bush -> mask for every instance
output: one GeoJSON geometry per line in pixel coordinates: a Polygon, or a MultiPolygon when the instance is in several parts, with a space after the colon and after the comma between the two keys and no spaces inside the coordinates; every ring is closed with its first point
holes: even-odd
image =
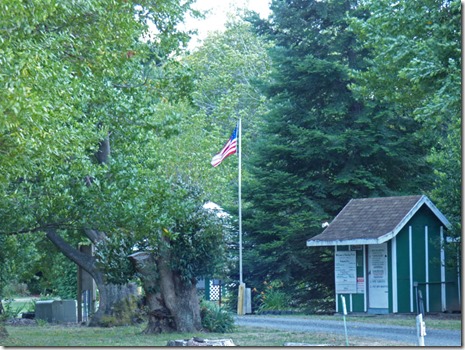
{"type": "Polygon", "coordinates": [[[206,331],[218,333],[225,333],[234,331],[234,319],[231,313],[225,309],[219,306],[215,303],[202,300],[201,305],[201,314],[202,326],[206,331]]]}
{"type": "Polygon", "coordinates": [[[258,309],[259,312],[273,310],[285,310],[289,309],[290,305],[290,298],[286,292],[282,290],[283,283],[279,281],[274,281],[270,283],[264,282],[265,290],[261,292],[259,296],[260,300],[260,305],[258,309]]]}
{"type": "Polygon", "coordinates": [[[262,299],[262,303],[259,308],[259,311],[272,310],[287,310],[289,307],[289,299],[286,293],[281,291],[270,291],[264,295],[262,299]]]}
{"type": "Polygon", "coordinates": [[[18,306],[14,301],[13,299],[7,299],[3,301],[3,311],[1,315],[2,319],[9,319],[18,317],[22,310],[26,307],[27,303],[22,304],[18,306]]]}
{"type": "Polygon", "coordinates": [[[335,312],[334,306],[335,308],[334,290],[326,285],[319,283],[314,282],[312,283],[307,283],[296,286],[294,296],[300,307],[306,314],[331,314],[335,312]]]}
{"type": "Polygon", "coordinates": [[[9,298],[17,296],[29,296],[30,294],[27,284],[18,282],[19,281],[11,281],[10,283],[6,284],[0,294],[5,296],[5,297],[9,298]]]}

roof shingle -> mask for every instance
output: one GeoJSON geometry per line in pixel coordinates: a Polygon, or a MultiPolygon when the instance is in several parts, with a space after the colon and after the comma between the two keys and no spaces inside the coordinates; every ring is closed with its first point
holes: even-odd
{"type": "Polygon", "coordinates": [[[413,196],[406,196],[375,198],[352,199],[341,211],[324,231],[320,234],[310,239],[309,241],[337,241],[363,239],[376,239],[384,235],[393,231],[396,227],[406,216],[415,205],[424,196],[418,195],[413,196]]]}

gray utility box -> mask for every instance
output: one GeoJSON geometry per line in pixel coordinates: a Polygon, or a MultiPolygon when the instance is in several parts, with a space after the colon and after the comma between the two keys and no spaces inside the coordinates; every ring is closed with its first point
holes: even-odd
{"type": "Polygon", "coordinates": [[[37,301],[35,311],[35,318],[38,319],[44,320],[50,323],[77,323],[77,304],[75,300],[45,300],[41,301],[37,301]]]}

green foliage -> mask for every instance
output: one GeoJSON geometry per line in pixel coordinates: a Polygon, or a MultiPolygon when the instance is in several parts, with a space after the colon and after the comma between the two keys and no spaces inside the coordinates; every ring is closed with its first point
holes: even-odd
{"type": "MultiPolygon", "coordinates": [[[[170,209],[169,216],[173,223],[162,230],[162,234],[165,238],[164,243],[169,245],[170,254],[173,258],[170,265],[173,270],[179,273],[184,280],[192,280],[200,276],[211,276],[224,271],[226,264],[226,244],[229,231],[228,218],[218,216],[216,212],[202,207],[205,202],[205,194],[198,185],[188,180],[179,177],[173,182],[168,205],[170,209]]],[[[149,240],[149,244],[154,241],[149,240]]]]}
{"type": "Polygon", "coordinates": [[[258,312],[273,310],[279,310],[281,311],[290,309],[290,295],[282,290],[283,283],[276,280],[269,283],[264,282],[264,290],[259,294],[260,304],[258,312]]]}
{"type": "Polygon", "coordinates": [[[50,275],[46,277],[48,277],[50,282],[49,287],[51,290],[51,294],[62,299],[76,299],[77,295],[77,265],[69,260],[61,254],[58,253],[57,259],[54,259],[55,263],[53,270],[50,271],[50,275]]]}
{"type": "Polygon", "coordinates": [[[247,209],[244,213],[245,240],[244,257],[247,284],[258,288],[263,280],[282,280],[285,290],[294,295],[299,286],[319,282],[327,295],[317,296],[323,300],[330,294],[333,283],[333,265],[331,248],[307,248],[304,241],[322,231],[320,224],[333,218],[348,201],[353,198],[422,193],[430,188],[433,171],[426,161],[427,147],[418,131],[420,123],[407,115],[398,113],[397,109],[381,100],[362,98],[349,88],[353,82],[353,73],[370,70],[369,51],[349,26],[354,18],[365,19],[370,11],[347,0],[332,0],[318,1],[308,0],[295,2],[274,1],[271,6],[273,12],[270,21],[255,21],[255,28],[274,44],[269,51],[272,62],[271,82],[265,85],[269,111],[263,116],[264,122],[260,130],[260,136],[253,141],[254,154],[244,163],[252,176],[244,183],[243,192],[247,209]]]}
{"type": "Polygon", "coordinates": [[[459,2],[435,0],[421,1],[398,1],[385,0],[381,1],[364,1],[363,6],[372,13],[369,17],[362,19],[352,19],[351,26],[363,43],[371,52],[368,69],[357,76],[357,86],[366,94],[377,99],[399,104],[399,111],[403,110],[412,113],[412,116],[422,121],[429,129],[425,136],[433,137],[446,136],[448,127],[456,127],[453,122],[460,116],[460,80],[458,75],[461,69],[460,22],[461,15],[459,2]]]}
{"type": "Polygon", "coordinates": [[[321,231],[320,223],[333,217],[350,198],[426,192],[453,223],[452,236],[460,236],[460,168],[461,86],[460,5],[453,1],[364,1],[357,4],[343,0],[272,1],[272,20],[254,21],[254,28],[264,36],[256,36],[245,21],[230,21],[225,32],[213,34],[188,58],[175,57],[188,38],[176,28],[192,1],[144,1],[135,8],[131,2],[89,1],[77,3],[7,0],[0,3],[0,103],[0,219],[0,291],[8,281],[29,282],[37,290],[51,291],[63,297],[72,297],[75,290],[75,267],[30,235],[6,236],[1,234],[36,232],[48,227],[60,228],[64,237],[76,247],[84,228],[99,229],[108,236],[98,247],[97,257],[110,282],[122,283],[134,272],[125,257],[136,243],[156,250],[166,243],[176,258],[170,263],[186,280],[221,269],[225,242],[232,234],[231,224],[200,208],[207,199],[220,199],[227,206],[236,206],[226,188],[234,189],[234,161],[213,170],[208,163],[240,115],[244,122],[244,259],[246,276],[255,287],[265,280],[281,279],[287,293],[294,293],[302,303],[306,292],[324,301],[333,283],[331,250],[305,248],[305,240],[321,231]],[[110,134],[111,156],[104,165],[95,158],[100,141],[110,134]],[[158,27],[147,40],[139,40],[148,34],[148,18],[158,27]]]}
{"type": "Polygon", "coordinates": [[[95,247],[95,255],[99,266],[105,274],[108,283],[115,284],[124,284],[133,278],[135,271],[133,266],[127,257],[132,253],[135,242],[132,236],[120,231],[114,232],[104,240],[97,243],[95,247]]]}
{"type": "MultiPolygon", "coordinates": [[[[2,2],[0,20],[3,24],[0,48],[2,55],[0,82],[10,88],[0,91],[0,112],[5,116],[0,123],[1,138],[0,168],[5,175],[1,180],[0,216],[5,219],[1,232],[25,232],[42,229],[48,225],[70,228],[89,226],[104,228],[105,221],[115,217],[134,225],[134,220],[126,220],[131,211],[129,206],[138,200],[122,196],[121,192],[135,191],[136,183],[126,186],[139,170],[156,168],[154,144],[167,134],[166,130],[174,123],[165,123],[172,116],[157,107],[163,94],[160,87],[168,78],[163,75],[163,67],[186,37],[177,31],[173,23],[180,21],[192,2],[144,1],[136,10],[131,2],[92,1],[68,4],[53,1],[45,6],[39,1],[30,1],[24,8],[22,2],[12,1],[2,2]],[[94,156],[100,141],[112,132],[112,152],[114,151],[114,172],[98,164],[94,156]],[[148,41],[138,40],[149,30],[145,23],[150,18],[159,29],[148,41]],[[111,201],[127,200],[122,205],[109,207],[111,201]],[[93,180],[94,186],[87,187],[85,178],[93,180]],[[151,132],[142,133],[147,125],[153,125],[151,132]],[[114,188],[120,188],[111,196],[106,192],[114,188]],[[145,153],[140,159],[132,152],[145,153]],[[139,149],[131,147],[138,143],[142,143],[139,149]],[[111,175],[116,180],[107,181],[111,175]]],[[[146,179],[137,177],[137,187],[146,179]]]]}
{"type": "MultiPolygon", "coordinates": [[[[0,83],[7,88],[0,91],[0,112],[4,117],[0,123],[0,169],[4,175],[0,180],[0,202],[1,234],[36,232],[53,226],[75,248],[80,240],[75,237],[88,227],[108,233],[108,246],[100,247],[107,257],[101,261],[112,271],[119,270],[118,274],[108,274],[111,281],[124,280],[131,272],[125,255],[133,237],[147,237],[170,223],[162,201],[170,186],[170,177],[181,165],[175,161],[179,142],[166,149],[166,140],[179,135],[179,125],[187,107],[171,88],[177,84],[169,79],[186,76],[184,68],[176,65],[176,55],[187,37],[175,27],[189,8],[191,1],[144,1],[136,6],[130,2],[92,1],[73,3],[31,1],[26,4],[13,0],[1,3],[0,83]],[[100,142],[110,134],[111,143],[111,157],[103,165],[96,155],[100,142]],[[156,26],[150,38],[140,40],[148,31],[148,19],[156,26]],[[123,235],[128,235],[123,247],[118,246],[123,235]]],[[[47,289],[64,296],[71,294],[76,285],[69,278],[76,266],[46,264],[43,256],[37,259],[43,265],[48,265],[55,274],[35,269],[38,274],[24,278],[36,282],[37,289],[47,289]]]]}
{"type": "Polygon", "coordinates": [[[18,317],[20,313],[24,310],[27,304],[28,303],[25,303],[18,305],[14,303],[14,299],[6,299],[2,301],[3,307],[3,311],[0,315],[3,319],[7,319],[14,318],[18,317]]]}
{"type": "Polygon", "coordinates": [[[34,274],[34,267],[41,255],[35,245],[38,241],[37,237],[30,238],[26,235],[12,236],[0,236],[0,244],[3,248],[0,254],[0,296],[3,288],[3,295],[7,297],[11,297],[23,295],[27,295],[32,290],[27,283],[34,274]]]}
{"type": "Polygon", "coordinates": [[[19,246],[11,259],[17,267],[21,267],[23,263],[24,272],[19,275],[18,279],[26,284],[30,293],[36,295],[52,295],[64,299],[76,299],[77,285],[77,266],[63,255],[56,247],[39,235],[36,235],[31,243],[34,248],[31,252],[27,263],[20,258],[28,245],[19,246]]]}
{"type": "Polygon", "coordinates": [[[307,283],[303,283],[296,288],[296,292],[292,295],[298,302],[298,303],[305,314],[333,314],[335,310],[335,300],[333,290],[333,286],[328,286],[318,281],[307,283]]]}
{"type": "Polygon", "coordinates": [[[36,322],[39,327],[44,327],[44,328],[49,325],[47,321],[46,320],[38,319],[37,318],[36,322]]]}
{"type": "Polygon", "coordinates": [[[234,319],[232,313],[226,310],[220,306],[213,302],[202,300],[201,305],[201,312],[202,326],[206,331],[218,333],[222,333],[233,332],[235,329],[234,323],[234,319]]]}
{"type": "Polygon", "coordinates": [[[434,168],[433,188],[425,188],[432,199],[453,225],[450,235],[457,237],[460,231],[461,211],[461,149],[460,144],[462,103],[461,82],[461,7],[458,1],[429,0],[425,1],[383,1],[363,1],[363,7],[372,14],[362,19],[351,18],[351,27],[370,54],[367,60],[369,68],[362,72],[358,71],[354,72],[355,83],[351,88],[366,99],[373,100],[389,104],[395,112],[418,121],[418,131],[429,149],[428,163],[434,168]]]}
{"type": "MultiPolygon", "coordinates": [[[[242,155],[247,158],[251,151],[250,141],[257,136],[257,125],[261,123],[260,115],[267,111],[267,99],[254,82],[260,81],[267,82],[271,67],[269,58],[266,51],[268,46],[263,39],[253,33],[250,24],[239,18],[229,19],[224,32],[213,32],[207,37],[202,45],[186,58],[186,62],[191,69],[196,88],[192,93],[192,103],[199,110],[198,114],[204,115],[205,121],[202,133],[209,143],[203,142],[203,151],[212,156],[218,152],[229,136],[239,118],[242,118],[242,155]]],[[[230,186],[237,181],[236,170],[237,162],[232,157],[215,169],[210,166],[205,172],[207,176],[202,180],[211,190],[210,200],[220,204],[224,209],[236,205],[231,198],[235,198],[235,186],[230,186]]],[[[247,169],[243,170],[243,177],[247,178],[247,169]]],[[[238,11],[237,16],[245,16],[238,11]]],[[[210,157],[207,161],[209,165],[210,157]]]]}
{"type": "Polygon", "coordinates": [[[17,296],[28,296],[30,293],[28,289],[28,287],[26,283],[19,282],[14,280],[10,280],[5,286],[0,294],[7,298],[11,298],[17,296]]]}

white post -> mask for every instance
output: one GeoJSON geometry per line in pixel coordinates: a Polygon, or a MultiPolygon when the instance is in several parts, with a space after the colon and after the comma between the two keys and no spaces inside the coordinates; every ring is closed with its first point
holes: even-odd
{"type": "Polygon", "coordinates": [[[346,346],[349,346],[348,337],[346,321],[347,310],[345,298],[342,294],[341,296],[343,311],[343,318],[344,328],[345,332],[346,346]]]}
{"type": "Polygon", "coordinates": [[[425,322],[423,321],[423,317],[421,313],[416,316],[417,335],[418,341],[418,346],[425,346],[424,337],[426,335],[426,331],[425,322]]]}
{"type": "Polygon", "coordinates": [[[444,233],[443,226],[441,226],[440,229],[440,261],[441,265],[440,269],[441,281],[441,308],[443,312],[446,311],[447,306],[446,301],[446,286],[445,282],[446,278],[445,263],[445,254],[444,243],[445,245],[444,237],[444,233]]]}

